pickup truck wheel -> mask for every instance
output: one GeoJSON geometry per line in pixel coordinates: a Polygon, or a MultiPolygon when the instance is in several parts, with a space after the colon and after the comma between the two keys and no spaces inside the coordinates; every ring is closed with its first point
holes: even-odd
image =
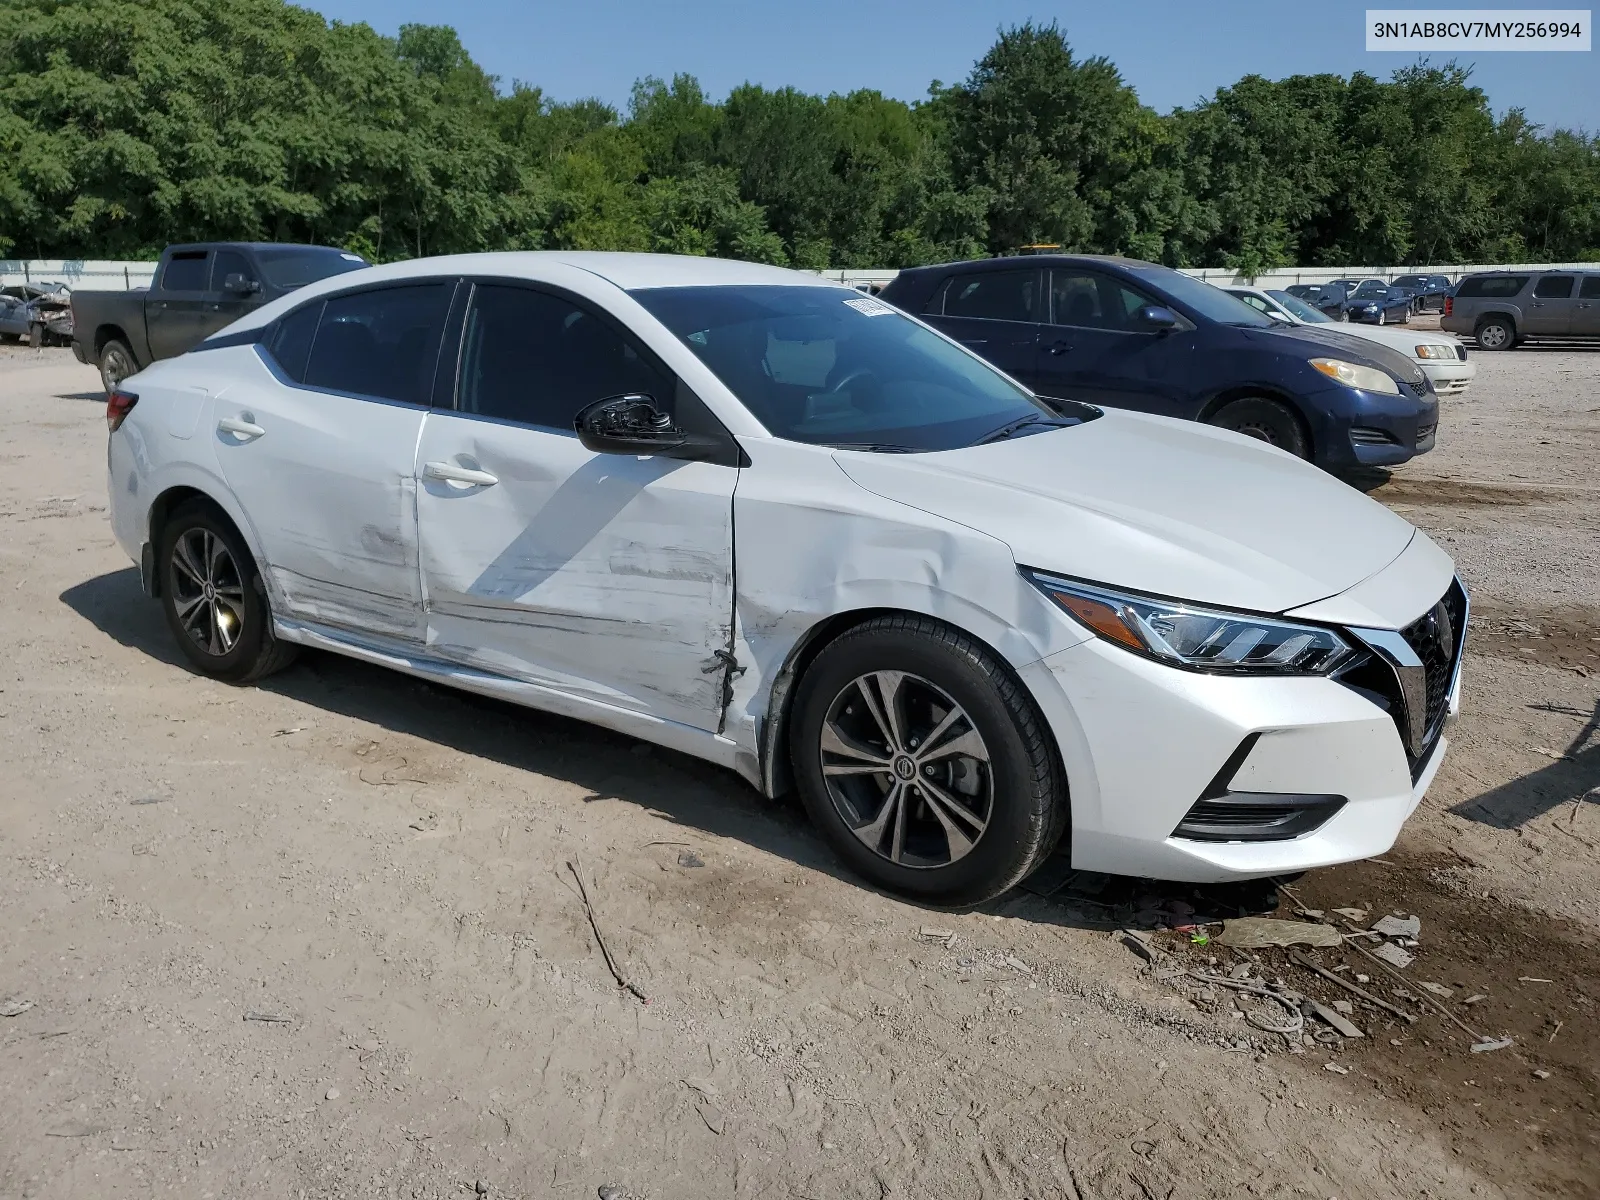
{"type": "Polygon", "coordinates": [[[1489,317],[1478,323],[1475,330],[1475,336],[1480,348],[1493,351],[1510,349],[1515,345],[1516,339],[1515,331],[1510,321],[1503,317],[1489,317]]]}
{"type": "Polygon", "coordinates": [[[1246,397],[1227,404],[1210,417],[1209,424],[1264,441],[1303,459],[1310,457],[1310,440],[1297,415],[1283,404],[1264,397],[1246,397]]]}
{"type": "Polygon", "coordinates": [[[99,368],[104,389],[108,395],[126,378],[137,372],[137,366],[131,350],[125,343],[117,339],[110,339],[102,348],[99,360],[99,368]]]}

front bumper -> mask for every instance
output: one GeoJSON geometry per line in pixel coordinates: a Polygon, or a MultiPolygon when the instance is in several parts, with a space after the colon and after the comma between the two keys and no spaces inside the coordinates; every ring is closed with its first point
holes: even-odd
{"type": "Polygon", "coordinates": [[[1398,465],[1433,449],[1438,421],[1438,400],[1430,385],[1415,387],[1405,384],[1397,395],[1340,387],[1319,391],[1306,398],[1306,408],[1316,416],[1313,431],[1314,459],[1318,465],[1330,470],[1398,465]]]}
{"type": "Polygon", "coordinates": [[[1476,373],[1476,363],[1469,360],[1418,360],[1418,364],[1430,380],[1436,395],[1445,396],[1459,395],[1467,391],[1476,373]]]}
{"type": "Polygon", "coordinates": [[[1459,669],[1452,672],[1444,717],[1414,760],[1407,753],[1395,718],[1366,693],[1327,678],[1226,677],[1179,670],[1134,655],[1096,638],[1042,660],[1021,673],[1055,733],[1069,781],[1072,810],[1071,857],[1074,868],[1192,882],[1215,882],[1290,873],[1381,854],[1393,844],[1404,822],[1420,803],[1449,746],[1443,730],[1459,710],[1459,669]],[[1231,841],[1175,835],[1187,816],[1220,782],[1227,792],[1343,800],[1312,828],[1278,840],[1231,841]]]}

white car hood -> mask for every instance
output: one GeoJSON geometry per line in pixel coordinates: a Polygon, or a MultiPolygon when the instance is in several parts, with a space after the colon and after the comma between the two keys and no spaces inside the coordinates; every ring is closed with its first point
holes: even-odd
{"type": "Polygon", "coordinates": [[[1427,344],[1445,344],[1454,348],[1460,340],[1450,334],[1438,331],[1406,330],[1402,327],[1382,327],[1353,324],[1303,324],[1299,327],[1315,333],[1349,337],[1358,341],[1383,345],[1414,361],[1417,361],[1416,346],[1427,344]]]}
{"type": "Polygon", "coordinates": [[[835,457],[850,479],[875,494],[971,527],[1008,544],[1018,564],[1134,590],[1247,610],[1282,612],[1339,594],[1378,572],[1397,558],[1417,534],[1413,526],[1364,494],[1300,460],[1254,440],[1198,424],[1113,410],[1083,425],[945,452],[906,455],[841,451],[835,457]]]}

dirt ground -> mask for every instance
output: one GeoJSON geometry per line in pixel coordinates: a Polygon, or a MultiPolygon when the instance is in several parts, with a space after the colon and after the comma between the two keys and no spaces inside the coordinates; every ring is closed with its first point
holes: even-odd
{"type": "Polygon", "coordinates": [[[593,1197],[606,1185],[652,1200],[717,1197],[1131,1200],[1600,1195],[1600,792],[1600,679],[1600,350],[1554,349],[1480,355],[1477,386],[1444,404],[1438,450],[1368,487],[1452,551],[1474,596],[1463,718],[1439,779],[1389,855],[1272,886],[1197,889],[1073,873],[1055,861],[1016,893],[978,911],[932,912],[877,894],[842,872],[793,806],[765,802],[729,774],[588,727],[445,691],[318,653],[258,688],[234,689],[188,673],[106,525],[103,405],[94,373],[61,351],[0,350],[0,836],[0,1124],[0,1197],[593,1197]],[[1230,949],[1204,921],[1301,907],[1348,931],[1390,912],[1421,918],[1415,962],[1394,976],[1366,957],[1362,939],[1299,952],[1366,999],[1274,950],[1230,949]],[[1282,1034],[1283,1007],[1262,994],[1276,980],[1328,1006],[1346,1000],[1362,1038],[1344,1038],[1316,1019],[1282,1034]],[[571,867],[582,872],[606,945],[648,1003],[615,986],[580,900],[571,867]],[[1142,929],[1152,964],[1115,931],[1142,929]]]}

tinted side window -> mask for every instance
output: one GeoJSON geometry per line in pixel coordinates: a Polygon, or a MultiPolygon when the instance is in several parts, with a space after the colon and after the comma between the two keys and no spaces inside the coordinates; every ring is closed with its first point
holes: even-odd
{"type": "Polygon", "coordinates": [[[439,282],[379,289],[332,298],[326,302],[309,357],[304,382],[310,386],[424,405],[428,405],[441,334],[453,285],[439,282]]]}
{"type": "Polygon", "coordinates": [[[163,290],[203,292],[207,287],[209,271],[209,251],[188,251],[173,254],[163,272],[161,286],[163,290]]]}
{"type": "Polygon", "coordinates": [[[925,315],[943,315],[945,299],[951,280],[947,279],[940,282],[936,287],[921,311],[925,315]]]}
{"type": "Polygon", "coordinates": [[[1469,298],[1473,297],[1506,298],[1518,295],[1531,277],[1525,275],[1521,276],[1496,276],[1474,277],[1463,280],[1456,293],[1458,297],[1469,298]]]}
{"type": "Polygon", "coordinates": [[[1539,298],[1570,298],[1576,278],[1570,275],[1549,275],[1540,279],[1534,290],[1534,297],[1539,298]]]}
{"type": "Polygon", "coordinates": [[[672,413],[677,383],[629,339],[592,312],[564,298],[522,287],[488,284],[476,286],[466,323],[458,404],[461,411],[571,432],[577,412],[598,399],[632,393],[650,394],[661,411],[672,413]]]}
{"type": "Polygon", "coordinates": [[[1590,275],[1584,277],[1580,291],[1580,299],[1600,299],[1600,275],[1590,275]]]}
{"type": "Polygon", "coordinates": [[[284,373],[297,382],[304,382],[307,364],[323,307],[322,301],[316,301],[281,317],[266,340],[265,348],[284,373]]]}
{"type": "Polygon", "coordinates": [[[241,274],[248,280],[256,280],[257,274],[247,258],[237,251],[219,250],[214,255],[212,268],[210,290],[219,292],[223,290],[225,281],[230,274],[241,274]]]}
{"type": "Polygon", "coordinates": [[[993,271],[952,278],[945,295],[944,315],[962,317],[1029,322],[1038,321],[1038,272],[1030,270],[993,271]]]}

